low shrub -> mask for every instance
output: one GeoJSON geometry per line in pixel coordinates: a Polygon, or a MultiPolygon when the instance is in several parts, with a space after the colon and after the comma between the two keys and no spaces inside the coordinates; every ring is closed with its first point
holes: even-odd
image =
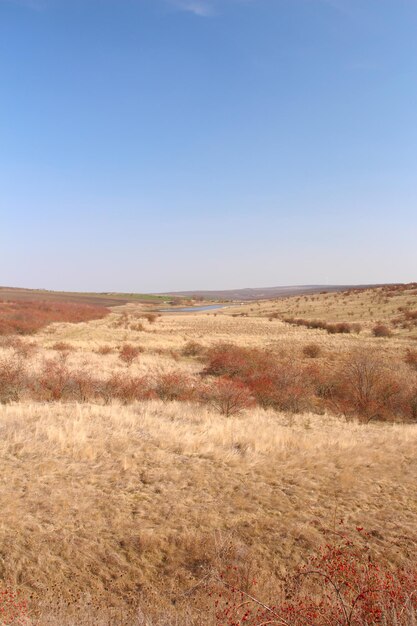
{"type": "Polygon", "coordinates": [[[141,352],[140,348],[131,344],[124,344],[120,349],[119,354],[119,358],[128,366],[132,365],[132,364],[139,356],[141,352]]]}
{"type": "Polygon", "coordinates": [[[303,348],[303,353],[306,357],[314,359],[319,357],[321,353],[321,349],[319,345],[314,343],[306,344],[303,348]]]}
{"type": "Polygon", "coordinates": [[[74,350],[74,347],[70,344],[66,342],[62,341],[53,344],[52,349],[59,352],[69,352],[74,350]]]}
{"type": "Polygon", "coordinates": [[[377,419],[390,421],[400,418],[408,418],[407,397],[407,383],[401,379],[400,375],[389,368],[380,358],[378,353],[363,349],[356,349],[350,353],[341,365],[328,377],[333,380],[333,395],[334,405],[329,405],[344,414],[358,417],[364,421],[368,421],[377,419]]]}
{"type": "Polygon", "coordinates": [[[247,379],[247,385],[259,405],[263,408],[271,408],[276,410],[285,411],[296,413],[311,409],[313,404],[313,387],[308,370],[303,368],[301,364],[295,362],[290,360],[282,360],[271,367],[254,371],[251,376],[247,379]]]}
{"type": "Polygon", "coordinates": [[[290,359],[281,359],[269,352],[263,350],[243,348],[229,344],[220,344],[208,350],[206,356],[207,364],[202,374],[230,378],[237,380],[244,384],[261,407],[298,412],[310,408],[312,397],[312,387],[308,376],[301,365],[290,359]]]}
{"type": "Polygon", "coordinates": [[[7,357],[3,357],[0,361],[0,403],[16,402],[20,400],[27,387],[27,373],[22,359],[11,356],[7,357]]]}
{"type": "Polygon", "coordinates": [[[199,343],[195,341],[192,340],[187,342],[181,351],[181,355],[188,357],[192,357],[201,355],[204,351],[204,347],[199,343]]]}
{"type": "Polygon", "coordinates": [[[175,372],[160,373],[154,377],[153,387],[156,397],[165,402],[174,401],[189,401],[196,398],[197,390],[194,380],[189,376],[179,371],[173,371],[175,372]]]}
{"type": "Polygon", "coordinates": [[[67,366],[65,358],[61,356],[53,359],[48,359],[44,361],[41,370],[31,382],[31,392],[37,400],[48,402],[53,402],[71,399],[72,378],[72,374],[67,366]]]}
{"type": "Polygon", "coordinates": [[[151,380],[146,376],[127,376],[121,373],[114,373],[109,378],[97,383],[97,391],[98,397],[106,404],[110,404],[113,400],[117,400],[126,405],[138,401],[148,400],[157,397],[153,390],[151,380]]]}
{"type": "Polygon", "coordinates": [[[37,352],[38,348],[37,344],[32,341],[23,340],[22,338],[12,335],[1,337],[0,347],[13,349],[16,355],[20,358],[24,360],[29,359],[37,352]]]}
{"type": "Polygon", "coordinates": [[[410,416],[410,420],[413,422],[417,422],[417,383],[410,391],[409,395],[408,396],[408,407],[410,416]]]}
{"type": "Polygon", "coordinates": [[[231,344],[219,344],[208,349],[205,355],[206,366],[203,371],[203,375],[234,377],[240,378],[245,381],[251,376],[253,372],[268,368],[273,367],[275,361],[272,355],[264,351],[257,349],[244,348],[231,344]]]}
{"type": "Polygon", "coordinates": [[[375,337],[389,337],[393,336],[391,331],[386,325],[379,323],[373,327],[372,332],[375,337]]]}
{"type": "Polygon", "coordinates": [[[333,334],[346,334],[350,333],[352,329],[350,324],[349,324],[345,322],[340,322],[342,323],[330,324],[326,324],[326,329],[328,333],[333,334]]]}
{"type": "Polygon", "coordinates": [[[415,350],[409,349],[406,354],[404,359],[406,363],[412,367],[413,368],[417,370],[417,350],[415,350]]]}
{"type": "Polygon", "coordinates": [[[51,323],[56,322],[78,323],[102,318],[109,314],[109,309],[101,306],[60,302],[28,301],[23,301],[15,302],[8,301],[4,302],[0,302],[0,335],[27,335],[32,334],[51,323]]]}
{"type": "Polygon", "coordinates": [[[410,570],[392,569],[374,560],[368,534],[358,527],[355,532],[335,532],[336,539],[320,548],[317,553],[309,557],[306,563],[287,576],[283,584],[283,589],[278,591],[273,602],[268,604],[257,598],[256,581],[252,580],[248,588],[241,581],[238,569],[233,567],[217,576],[209,591],[214,603],[217,626],[259,626],[267,624],[271,626],[327,626],[331,625],[348,626],[376,626],[383,625],[410,626],[414,624],[417,611],[417,569],[410,570]]]}
{"type": "Polygon", "coordinates": [[[113,352],[113,348],[111,346],[107,345],[102,345],[95,351],[99,354],[104,356],[105,355],[111,354],[113,352]]]}
{"type": "Polygon", "coordinates": [[[140,322],[129,325],[131,330],[138,332],[142,332],[146,330],[145,329],[144,325],[140,322]]]}
{"type": "Polygon", "coordinates": [[[158,315],[154,313],[148,313],[143,316],[150,324],[154,324],[158,317],[158,315]]]}
{"type": "Polygon", "coordinates": [[[353,325],[345,322],[331,323],[319,320],[308,320],[300,318],[291,318],[285,318],[284,321],[293,325],[299,326],[303,326],[310,329],[314,329],[325,330],[331,334],[342,333],[350,333],[354,329],[356,333],[358,325],[353,326],[353,325]]]}
{"type": "Polygon", "coordinates": [[[226,417],[238,415],[244,410],[254,405],[254,400],[248,388],[242,382],[225,377],[222,377],[215,380],[210,384],[206,386],[200,395],[200,401],[210,405],[220,413],[226,417]]]}
{"type": "Polygon", "coordinates": [[[1,583],[0,586],[0,622],[2,626],[29,626],[32,622],[30,619],[27,601],[21,596],[20,592],[1,583]]]}

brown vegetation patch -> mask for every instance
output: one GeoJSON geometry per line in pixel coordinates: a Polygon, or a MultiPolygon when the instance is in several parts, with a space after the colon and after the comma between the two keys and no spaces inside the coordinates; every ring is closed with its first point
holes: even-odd
{"type": "Polygon", "coordinates": [[[105,307],[82,304],[74,304],[59,302],[27,301],[23,301],[15,302],[7,301],[5,302],[0,302],[0,335],[8,335],[12,334],[23,335],[29,335],[54,322],[63,322],[72,323],[87,322],[96,319],[100,319],[104,317],[110,312],[105,307]]]}

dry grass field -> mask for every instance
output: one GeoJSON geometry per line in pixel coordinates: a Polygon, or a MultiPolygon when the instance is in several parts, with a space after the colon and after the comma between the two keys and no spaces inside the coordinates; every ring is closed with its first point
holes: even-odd
{"type": "Polygon", "coordinates": [[[324,292],[317,294],[283,298],[255,303],[249,303],[240,308],[239,313],[255,317],[263,316],[281,319],[290,318],[303,318],[309,320],[317,319],[333,323],[347,322],[360,324],[362,330],[369,332],[378,322],[384,322],[398,335],[417,341],[417,284],[413,283],[405,286],[389,286],[365,289],[352,289],[344,292],[328,293],[324,292]],[[411,313],[411,317],[407,317],[407,313],[411,313]]]}
{"type": "MultiPolygon", "coordinates": [[[[206,313],[153,315],[151,305],[130,303],[113,309],[106,317],[76,324],[56,322],[28,338],[3,337],[0,349],[0,394],[1,469],[0,576],[28,599],[32,623],[48,626],[117,625],[221,625],[203,583],[207,574],[236,568],[241,586],[250,587],[249,581],[257,578],[257,595],[272,603],[287,575],[306,561],[343,519],[345,528],[365,527],[371,558],[390,567],[417,568],[417,426],[410,412],[405,413],[403,396],[382,419],[364,419],[345,410],[347,399],[343,394],[332,411],[325,395],[307,406],[297,404],[284,411],[274,395],[274,403],[248,402],[226,416],[224,406],[196,395],[200,381],[216,384],[216,373],[200,375],[215,362],[206,355],[222,343],[231,346],[255,350],[236,355],[256,359],[254,367],[262,371],[270,355],[299,376],[314,367],[327,372],[345,366],[345,358],[359,350],[371,355],[410,392],[417,389],[417,371],[412,356],[417,347],[413,318],[405,315],[405,327],[392,320],[417,309],[417,288],[395,291],[371,290],[268,301],[206,313]],[[100,384],[113,376],[120,387],[122,380],[152,381],[144,399],[104,393],[100,384]],[[361,323],[360,332],[332,333],[283,321],[288,317],[361,323]],[[49,384],[58,371],[78,373],[76,394],[73,380],[54,397],[49,384]],[[390,327],[392,336],[374,336],[376,322],[390,327]],[[11,364],[20,365],[18,376],[11,364]]],[[[252,378],[233,375],[234,393],[244,384],[255,394],[252,378]]]]}

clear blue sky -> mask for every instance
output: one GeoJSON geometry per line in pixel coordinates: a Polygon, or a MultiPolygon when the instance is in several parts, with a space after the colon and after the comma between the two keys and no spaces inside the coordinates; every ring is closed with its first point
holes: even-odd
{"type": "Polygon", "coordinates": [[[0,0],[0,285],[79,290],[154,291],[318,283],[404,282],[417,279],[417,0],[0,0]]]}

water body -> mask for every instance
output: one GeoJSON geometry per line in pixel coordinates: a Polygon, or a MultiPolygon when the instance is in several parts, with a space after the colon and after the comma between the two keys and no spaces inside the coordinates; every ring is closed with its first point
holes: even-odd
{"type": "Polygon", "coordinates": [[[194,312],[198,312],[214,310],[223,308],[231,305],[219,304],[215,304],[213,305],[206,305],[202,306],[190,307],[171,309],[160,309],[159,312],[162,313],[177,313],[194,312]]]}

